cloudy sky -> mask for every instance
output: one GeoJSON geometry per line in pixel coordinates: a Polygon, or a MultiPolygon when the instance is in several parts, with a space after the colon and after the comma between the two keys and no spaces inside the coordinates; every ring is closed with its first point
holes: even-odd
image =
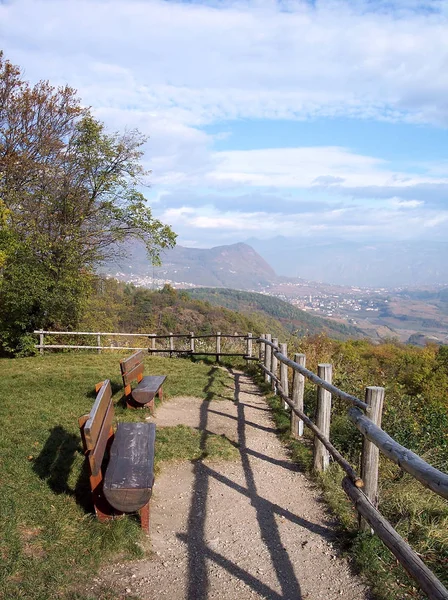
{"type": "Polygon", "coordinates": [[[152,171],[147,196],[156,216],[173,226],[182,245],[205,247],[255,238],[266,239],[278,236],[359,240],[448,240],[448,0],[324,0],[320,1],[218,0],[207,2],[141,0],[0,0],[0,46],[8,59],[21,66],[28,80],[48,79],[55,84],[70,83],[111,130],[137,127],[150,136],[144,160],[152,171]]]}

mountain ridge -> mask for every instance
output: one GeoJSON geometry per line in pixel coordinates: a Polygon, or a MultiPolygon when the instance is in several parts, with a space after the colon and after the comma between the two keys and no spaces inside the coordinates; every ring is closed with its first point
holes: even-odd
{"type": "Polygon", "coordinates": [[[128,256],[119,260],[114,266],[110,262],[104,270],[109,274],[120,279],[132,278],[153,279],[178,285],[185,284],[192,286],[219,287],[241,289],[260,289],[284,280],[284,277],[279,277],[265,259],[260,256],[252,247],[245,243],[241,242],[234,244],[219,246],[208,249],[192,248],[180,246],[164,251],[161,257],[162,265],[154,268],[149,262],[143,244],[134,244],[128,248],[128,256]],[[114,273],[114,268],[120,269],[114,273]]]}

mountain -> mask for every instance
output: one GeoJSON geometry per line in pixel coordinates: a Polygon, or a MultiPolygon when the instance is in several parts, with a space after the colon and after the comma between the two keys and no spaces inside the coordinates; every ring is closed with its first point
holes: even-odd
{"type": "Polygon", "coordinates": [[[448,252],[448,243],[435,241],[408,241],[386,242],[372,240],[371,242],[351,242],[336,240],[316,242],[306,239],[293,239],[280,236],[269,240],[259,240],[253,237],[247,241],[279,274],[290,277],[299,277],[309,280],[351,286],[376,287],[386,287],[390,288],[448,283],[448,263],[446,259],[448,252]]]}
{"type": "Polygon", "coordinates": [[[105,271],[110,275],[137,282],[137,279],[153,278],[178,284],[190,284],[198,286],[221,287],[228,287],[240,289],[260,289],[279,280],[275,272],[263,258],[248,245],[243,243],[232,244],[208,249],[201,249],[178,246],[163,253],[162,258],[162,266],[153,269],[148,260],[143,245],[135,244],[129,248],[128,257],[113,265],[107,265],[105,271]]]}
{"type": "Polygon", "coordinates": [[[227,289],[195,288],[187,293],[193,298],[208,302],[213,305],[226,308],[248,316],[261,315],[275,319],[280,322],[283,327],[292,333],[300,335],[325,333],[335,339],[360,338],[366,335],[358,328],[331,320],[313,316],[278,298],[263,294],[227,289]]]}

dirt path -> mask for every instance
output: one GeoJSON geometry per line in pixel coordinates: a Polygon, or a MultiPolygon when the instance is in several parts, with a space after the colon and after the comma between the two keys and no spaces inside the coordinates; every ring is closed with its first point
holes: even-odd
{"type": "Polygon", "coordinates": [[[313,486],[288,459],[285,450],[276,436],[269,410],[252,381],[245,374],[233,373],[235,402],[223,401],[204,401],[194,398],[176,398],[160,406],[154,419],[158,426],[184,424],[199,428],[203,431],[225,435],[238,445],[241,460],[234,462],[202,462],[167,465],[157,479],[152,505],[151,540],[154,558],[113,566],[101,574],[101,580],[110,584],[125,595],[133,594],[145,600],[171,599],[176,600],[236,599],[240,600],[262,598],[272,600],[331,599],[359,600],[368,598],[368,592],[359,579],[351,573],[347,562],[338,556],[332,543],[335,538],[334,528],[313,486]]]}

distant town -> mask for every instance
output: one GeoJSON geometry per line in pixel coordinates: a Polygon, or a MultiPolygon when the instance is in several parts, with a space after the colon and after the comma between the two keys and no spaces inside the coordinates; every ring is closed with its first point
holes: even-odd
{"type": "Polygon", "coordinates": [[[359,319],[371,317],[373,313],[378,313],[383,310],[389,301],[388,297],[391,292],[385,288],[374,289],[354,287],[344,287],[338,294],[333,291],[325,292],[316,290],[316,284],[303,283],[297,284],[283,284],[290,289],[281,294],[268,289],[262,293],[275,296],[294,305],[300,309],[320,316],[345,320],[351,324],[357,325],[359,319]],[[309,287],[309,293],[306,292],[309,287]]]}
{"type": "MultiPolygon", "coordinates": [[[[285,280],[266,285],[249,286],[244,290],[276,297],[293,305],[298,308],[311,314],[355,326],[372,339],[380,339],[395,338],[405,342],[417,343],[422,345],[428,342],[448,343],[448,316],[444,306],[433,300],[419,300],[408,297],[406,289],[399,287],[391,289],[382,287],[370,288],[331,285],[320,282],[312,282],[304,280],[285,280]]],[[[121,272],[109,273],[114,278],[152,289],[161,289],[166,283],[177,289],[189,289],[214,286],[202,286],[195,283],[175,280],[177,268],[169,272],[155,276],[121,272]]],[[[432,286],[432,290],[442,289],[447,286],[432,286]]],[[[242,289],[237,286],[227,286],[236,289],[242,289]]],[[[181,269],[179,273],[181,279],[181,269]]]]}

